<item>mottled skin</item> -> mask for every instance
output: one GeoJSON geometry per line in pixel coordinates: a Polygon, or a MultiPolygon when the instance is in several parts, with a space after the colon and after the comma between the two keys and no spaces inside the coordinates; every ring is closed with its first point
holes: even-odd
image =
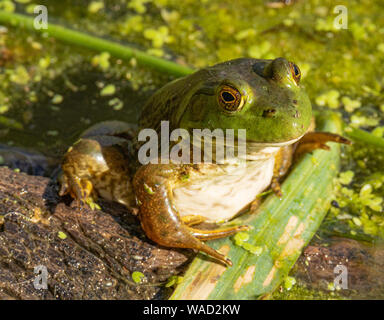
{"type": "MultiPolygon", "coordinates": [[[[169,120],[170,130],[181,128],[190,132],[194,129],[236,129],[247,129],[247,166],[252,169],[246,173],[251,175],[263,166],[274,169],[268,175],[262,175],[264,168],[258,173],[263,181],[255,180],[261,191],[269,185],[280,196],[279,180],[289,169],[296,148],[296,155],[318,148],[327,149],[326,141],[348,143],[345,139],[333,134],[309,132],[312,118],[310,101],[300,84],[300,70],[296,65],[282,58],[273,60],[239,59],[230,61],[201,70],[189,76],[173,81],[154,94],[145,105],[139,124],[140,129],[151,128],[160,133],[160,121],[169,120]]],[[[70,193],[73,197],[91,205],[95,197],[99,196],[131,206],[135,195],[139,210],[139,216],[143,230],[150,239],[163,246],[197,249],[229,265],[232,261],[201,241],[225,237],[249,227],[239,226],[210,230],[195,229],[191,227],[207,220],[227,220],[239,213],[236,209],[220,219],[220,212],[216,212],[212,219],[206,211],[202,214],[186,214],[178,210],[175,192],[186,189],[184,193],[193,208],[194,200],[201,200],[200,196],[192,195],[189,200],[190,191],[201,185],[212,191],[216,186],[210,181],[223,181],[223,194],[234,194],[242,199],[235,191],[248,181],[246,176],[239,174],[238,186],[228,181],[224,170],[237,170],[237,164],[200,163],[196,164],[152,164],[140,165],[135,154],[141,145],[133,132],[135,128],[121,122],[107,122],[92,127],[69,149],[64,158],[61,194],[70,193]],[[129,141],[133,141],[134,147],[128,148],[129,141]]],[[[210,199],[214,194],[207,195],[207,207],[216,208],[210,199]]],[[[252,200],[245,197],[244,205],[249,205],[252,200]]]]}

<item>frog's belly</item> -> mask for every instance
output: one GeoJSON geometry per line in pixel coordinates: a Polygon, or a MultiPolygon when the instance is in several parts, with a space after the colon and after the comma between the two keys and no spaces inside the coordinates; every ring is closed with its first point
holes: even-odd
{"type": "Polygon", "coordinates": [[[274,157],[265,161],[252,163],[243,168],[238,169],[230,168],[221,175],[201,180],[197,183],[192,183],[185,186],[174,189],[173,193],[174,197],[174,204],[181,216],[190,215],[200,215],[205,217],[210,221],[225,221],[235,216],[238,212],[255,199],[255,197],[269,186],[273,175],[274,157]]]}

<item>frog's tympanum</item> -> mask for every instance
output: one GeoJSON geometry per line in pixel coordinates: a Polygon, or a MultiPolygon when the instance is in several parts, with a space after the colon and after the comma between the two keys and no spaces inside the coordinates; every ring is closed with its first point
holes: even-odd
{"type": "MultiPolygon", "coordinates": [[[[151,97],[144,107],[138,127],[118,121],[109,121],[90,127],[66,153],[62,165],[63,172],[61,194],[68,194],[84,203],[91,203],[98,196],[130,206],[138,206],[141,225],[146,235],[155,242],[164,246],[197,249],[229,265],[231,261],[202,241],[225,237],[248,228],[247,226],[228,226],[212,230],[197,228],[198,223],[206,222],[221,223],[230,220],[250,205],[261,192],[270,186],[280,197],[279,179],[285,175],[295,155],[319,148],[328,149],[327,141],[349,143],[346,139],[334,134],[313,132],[311,103],[300,83],[301,74],[297,65],[282,58],[271,60],[247,59],[233,60],[200,70],[190,75],[167,84],[151,97]],[[160,138],[161,121],[169,121],[169,131],[180,128],[192,134],[193,129],[225,130],[232,128],[236,139],[239,129],[246,129],[246,157],[236,155],[219,163],[213,154],[211,164],[204,160],[195,164],[169,162],[151,163],[143,165],[138,162],[138,133],[141,129],[150,128],[156,130],[160,138]]],[[[204,143],[197,147],[190,146],[190,152],[204,152],[204,143]]]]}

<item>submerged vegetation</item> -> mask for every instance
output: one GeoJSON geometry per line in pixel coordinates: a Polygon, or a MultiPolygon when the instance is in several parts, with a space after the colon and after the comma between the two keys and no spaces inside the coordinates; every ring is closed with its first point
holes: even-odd
{"type": "MultiPolygon", "coordinates": [[[[299,0],[292,6],[273,8],[268,1],[192,0],[179,1],[173,0],[98,0],[90,1],[60,0],[38,1],[47,7],[50,22],[125,44],[129,44],[153,56],[172,60],[185,67],[196,68],[239,57],[268,58],[283,56],[297,63],[303,74],[303,81],[316,111],[331,110],[340,114],[346,124],[345,133],[356,142],[352,147],[342,149],[341,169],[334,188],[331,207],[317,234],[318,239],[327,246],[327,239],[333,236],[346,237],[379,245],[384,238],[384,94],[384,76],[380,69],[384,63],[384,27],[382,20],[383,3],[379,0],[347,1],[348,25],[346,29],[336,29],[334,22],[336,1],[299,0]]],[[[134,57],[127,61],[113,57],[109,52],[97,52],[64,44],[49,36],[6,25],[0,27],[0,143],[34,148],[56,157],[73,141],[80,132],[91,124],[102,120],[113,119],[135,120],[145,99],[155,90],[173,78],[169,75],[140,67],[134,57]]],[[[295,281],[294,270],[273,297],[277,299],[306,297],[331,298],[342,296],[342,291],[335,293],[333,288],[321,293],[312,291],[310,285],[295,281]]],[[[33,0],[0,0],[0,11],[21,13],[31,15],[36,4],[33,0]]],[[[238,235],[233,241],[249,252],[261,254],[262,248],[247,244],[246,234],[238,235]]]]}

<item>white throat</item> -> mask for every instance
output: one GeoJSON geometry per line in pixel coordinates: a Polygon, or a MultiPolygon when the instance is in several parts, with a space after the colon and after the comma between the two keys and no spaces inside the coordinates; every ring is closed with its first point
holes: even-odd
{"type": "Polygon", "coordinates": [[[275,160],[274,156],[280,147],[263,147],[257,152],[250,154],[251,158],[247,158],[248,161],[236,158],[221,165],[208,165],[202,164],[198,176],[194,177],[190,183],[177,188],[173,190],[174,200],[174,204],[178,210],[181,216],[190,215],[200,215],[205,217],[210,221],[216,222],[229,220],[255,199],[257,195],[264,191],[270,184],[273,175],[273,171],[275,160]]]}

